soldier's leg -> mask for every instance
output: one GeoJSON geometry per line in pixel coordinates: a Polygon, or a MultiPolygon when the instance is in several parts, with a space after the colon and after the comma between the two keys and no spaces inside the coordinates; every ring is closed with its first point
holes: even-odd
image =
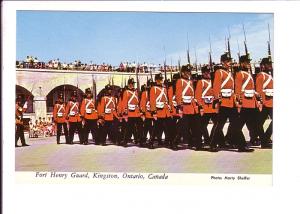
{"type": "Polygon", "coordinates": [[[99,144],[104,145],[106,144],[106,140],[108,131],[108,121],[106,121],[102,124],[99,124],[97,135],[98,135],[99,143],[99,144]]]}
{"type": "Polygon", "coordinates": [[[203,115],[203,120],[201,121],[202,125],[201,124],[202,128],[202,132],[204,139],[204,143],[207,144],[208,144],[210,140],[210,136],[208,130],[208,126],[209,122],[212,117],[213,114],[209,113],[203,115]]]}
{"type": "Polygon", "coordinates": [[[77,129],[77,123],[75,122],[69,122],[69,138],[70,144],[73,144],[75,130],[77,129]]]}
{"type": "Polygon", "coordinates": [[[81,122],[77,122],[76,124],[76,128],[78,135],[80,143],[81,144],[83,144],[84,140],[84,137],[82,123],[81,122]]]}
{"type": "Polygon", "coordinates": [[[126,146],[131,140],[132,135],[133,133],[134,125],[134,121],[132,119],[134,118],[129,117],[127,122],[125,122],[125,138],[124,145],[126,146]]]}
{"type": "Polygon", "coordinates": [[[57,134],[56,138],[57,144],[60,144],[60,138],[62,130],[62,123],[56,123],[57,127],[57,134]]]}
{"type": "Polygon", "coordinates": [[[90,121],[91,127],[92,138],[94,139],[95,143],[95,144],[99,144],[98,128],[97,120],[92,120],[90,121]]]}
{"type": "Polygon", "coordinates": [[[225,143],[224,141],[225,141],[223,133],[223,129],[228,117],[228,114],[229,108],[224,107],[220,107],[219,112],[217,115],[216,123],[215,127],[212,131],[211,134],[211,151],[217,151],[216,149],[217,145],[221,144],[221,145],[225,143]]]}
{"type": "Polygon", "coordinates": [[[20,138],[20,136],[19,125],[16,125],[15,138],[15,147],[18,147],[17,143],[19,138],[20,138]]]}
{"type": "Polygon", "coordinates": [[[63,123],[62,125],[63,127],[65,138],[66,144],[70,144],[69,139],[69,133],[67,125],[67,123],[63,123]]]}
{"type": "Polygon", "coordinates": [[[200,121],[200,115],[196,114],[192,115],[190,115],[190,124],[192,139],[192,145],[196,147],[196,150],[200,150],[202,147],[202,141],[201,137],[202,137],[201,129],[199,121],[200,121]]]}
{"type": "Polygon", "coordinates": [[[240,113],[238,119],[237,118],[233,118],[232,121],[234,121],[233,128],[234,128],[233,133],[234,143],[237,145],[238,149],[242,149],[246,147],[246,143],[245,138],[243,134],[242,130],[244,126],[249,119],[248,115],[251,114],[251,110],[247,108],[242,108],[240,113]]]}
{"type": "Polygon", "coordinates": [[[183,140],[183,144],[188,144],[190,146],[192,145],[190,131],[190,115],[183,115],[182,120],[182,128],[183,140]]]}
{"type": "Polygon", "coordinates": [[[271,142],[271,138],[273,131],[273,108],[266,108],[266,109],[271,120],[270,124],[269,125],[266,130],[265,134],[265,138],[266,142],[271,142]]]}

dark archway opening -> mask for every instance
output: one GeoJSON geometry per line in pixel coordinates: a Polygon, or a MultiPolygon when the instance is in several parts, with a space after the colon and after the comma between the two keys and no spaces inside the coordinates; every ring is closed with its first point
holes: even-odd
{"type": "Polygon", "coordinates": [[[34,112],[33,97],[34,97],[30,91],[29,91],[25,88],[21,86],[17,85],[16,86],[16,97],[19,96],[23,97],[22,98],[22,104],[24,104],[26,100],[27,102],[27,108],[26,113],[32,113],[34,112]]]}
{"type": "Polygon", "coordinates": [[[78,97],[78,101],[81,102],[84,94],[83,91],[75,86],[71,85],[60,85],[51,90],[48,94],[46,98],[47,98],[47,112],[53,112],[53,108],[58,97],[59,93],[63,93],[65,102],[69,101],[70,98],[72,93],[74,90],[77,91],[78,97]]]}

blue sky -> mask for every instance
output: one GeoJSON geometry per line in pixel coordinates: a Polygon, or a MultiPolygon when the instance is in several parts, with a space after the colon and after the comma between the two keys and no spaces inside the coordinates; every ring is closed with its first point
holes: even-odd
{"type": "Polygon", "coordinates": [[[78,59],[85,63],[93,62],[99,64],[103,62],[117,65],[122,61],[134,61],[161,64],[166,56],[168,64],[177,64],[179,57],[182,63],[186,62],[187,34],[189,41],[191,60],[194,61],[197,54],[197,61],[201,63],[208,63],[209,37],[210,34],[214,61],[219,62],[219,56],[225,51],[225,36],[228,36],[228,28],[230,29],[232,54],[236,59],[238,42],[242,53],[244,53],[243,43],[244,39],[242,25],[245,25],[249,50],[253,59],[258,60],[267,55],[268,24],[270,24],[271,32],[271,37],[273,41],[273,14],[237,13],[168,13],[134,12],[72,12],[50,11],[17,11],[17,60],[25,59],[27,55],[37,56],[39,60],[44,61],[58,58],[63,62],[71,62],[78,59]]]}

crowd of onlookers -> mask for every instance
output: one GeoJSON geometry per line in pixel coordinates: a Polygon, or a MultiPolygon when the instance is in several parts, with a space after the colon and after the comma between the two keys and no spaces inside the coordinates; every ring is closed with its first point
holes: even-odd
{"type": "Polygon", "coordinates": [[[56,132],[55,123],[52,122],[51,117],[50,119],[49,117],[47,122],[45,118],[42,119],[40,117],[39,119],[34,122],[33,123],[30,119],[29,124],[29,136],[30,138],[47,137],[56,135],[56,132]]]}
{"type": "Polygon", "coordinates": [[[168,72],[174,71],[178,71],[179,66],[164,65],[162,64],[156,65],[152,63],[136,63],[135,61],[131,62],[122,62],[117,66],[113,66],[110,64],[105,63],[99,64],[92,63],[92,61],[89,63],[83,63],[79,60],[75,60],[75,61],[70,63],[62,62],[58,59],[54,59],[47,62],[43,62],[39,61],[37,57],[27,56],[25,60],[21,61],[16,61],[16,68],[43,69],[69,70],[93,71],[108,72],[131,72],[148,73],[158,71],[162,71],[166,70],[168,72]]]}

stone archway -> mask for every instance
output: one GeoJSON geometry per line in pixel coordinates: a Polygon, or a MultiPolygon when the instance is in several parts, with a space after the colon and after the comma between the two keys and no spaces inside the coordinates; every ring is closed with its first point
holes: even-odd
{"type": "Polygon", "coordinates": [[[75,86],[66,84],[67,85],[61,85],[54,88],[50,91],[46,97],[46,100],[47,112],[53,112],[53,108],[56,101],[59,93],[63,93],[64,94],[65,102],[66,102],[70,99],[71,95],[71,94],[74,90],[77,91],[78,97],[78,101],[81,102],[84,94],[83,91],[75,86]]]}
{"type": "Polygon", "coordinates": [[[22,103],[26,103],[24,102],[27,101],[27,108],[26,113],[34,113],[34,109],[33,100],[34,97],[32,93],[25,88],[19,85],[16,85],[16,97],[19,96],[23,97],[22,98],[22,103]]]}

